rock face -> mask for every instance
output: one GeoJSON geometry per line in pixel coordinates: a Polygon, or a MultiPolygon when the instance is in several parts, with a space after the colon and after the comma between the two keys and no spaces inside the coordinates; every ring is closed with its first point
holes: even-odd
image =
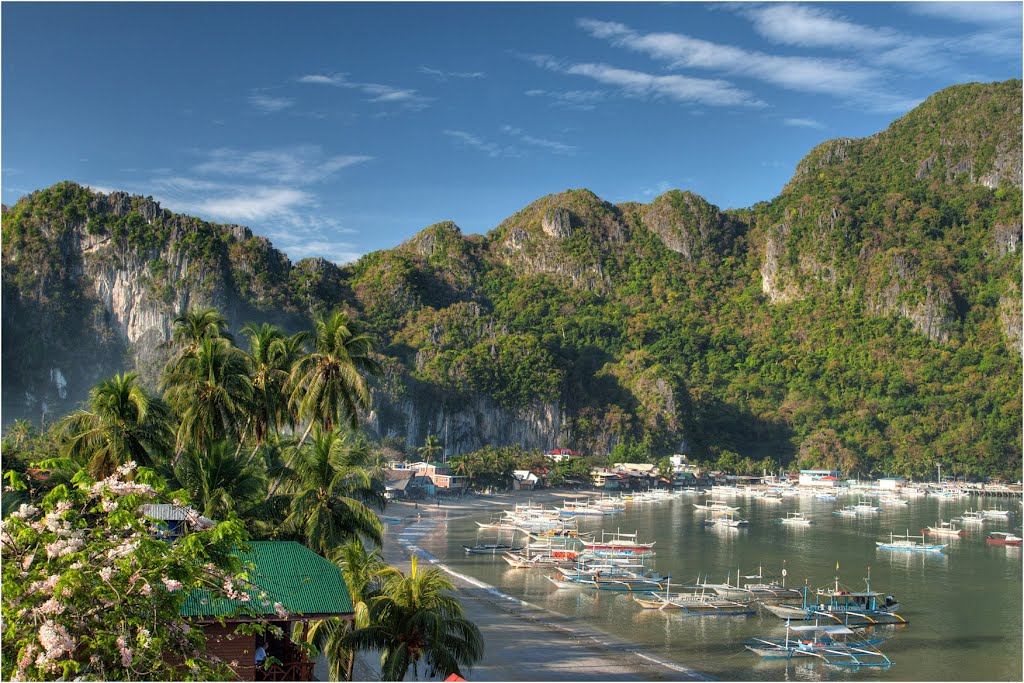
{"type": "Polygon", "coordinates": [[[658,197],[641,212],[641,219],[644,225],[658,236],[667,248],[682,255],[684,259],[690,262],[702,261],[713,264],[732,252],[736,236],[742,231],[738,222],[724,214],[717,208],[693,193],[674,190],[658,197]]]}
{"type": "Polygon", "coordinates": [[[564,238],[569,236],[572,232],[572,218],[571,214],[567,209],[559,207],[555,207],[546,210],[542,219],[541,226],[544,232],[549,235],[556,238],[564,238]]]}
{"type": "Polygon", "coordinates": [[[940,275],[924,273],[911,254],[901,251],[889,255],[884,267],[885,275],[879,285],[868,284],[867,312],[877,315],[896,314],[911,321],[918,330],[934,341],[945,342],[949,340],[949,329],[955,319],[955,310],[951,288],[940,275]]]}

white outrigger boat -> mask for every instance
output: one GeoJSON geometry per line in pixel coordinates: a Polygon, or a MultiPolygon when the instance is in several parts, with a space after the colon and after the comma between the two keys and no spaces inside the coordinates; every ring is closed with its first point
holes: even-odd
{"type": "Polygon", "coordinates": [[[583,546],[586,552],[596,555],[638,557],[649,557],[654,555],[653,545],[657,542],[643,543],[637,541],[638,533],[623,533],[619,531],[612,533],[607,533],[602,530],[600,542],[596,539],[583,541],[583,546]]]}
{"type": "Polygon", "coordinates": [[[929,526],[922,530],[922,533],[942,537],[960,537],[965,535],[965,531],[955,526],[952,521],[944,521],[940,518],[937,526],[929,526]]]}
{"type": "Polygon", "coordinates": [[[749,521],[743,519],[737,518],[733,511],[712,511],[711,516],[703,521],[704,526],[713,527],[727,527],[736,528],[750,525],[749,521]]]}
{"type": "Polygon", "coordinates": [[[1010,510],[1006,509],[986,509],[980,511],[982,515],[988,518],[1008,518],[1010,510]]]}
{"type": "Polygon", "coordinates": [[[874,639],[850,642],[848,637],[854,635],[854,631],[843,625],[803,625],[791,626],[788,621],[785,638],[755,638],[745,643],[746,649],[763,658],[782,658],[787,659],[807,657],[815,657],[832,666],[847,667],[875,667],[888,668],[893,662],[875,646],[884,639],[874,639]]]}
{"type": "Polygon", "coordinates": [[[786,525],[795,526],[808,526],[814,522],[804,516],[802,512],[788,512],[786,518],[781,518],[779,522],[786,525]]]}
{"type": "Polygon", "coordinates": [[[899,602],[891,595],[871,590],[870,575],[865,579],[866,587],[865,591],[851,591],[840,584],[837,576],[833,585],[811,591],[805,586],[802,592],[802,600],[800,604],[790,603],[769,604],[765,601],[760,602],[762,609],[780,618],[791,620],[818,620],[824,616],[844,625],[862,625],[908,623],[905,618],[896,613],[900,606],[899,602]]]}
{"type": "Polygon", "coordinates": [[[739,511],[740,507],[730,506],[723,501],[710,500],[702,504],[693,504],[694,508],[701,511],[710,512],[716,512],[721,511],[734,512],[739,511]]]}
{"type": "Polygon", "coordinates": [[[881,511],[881,507],[872,504],[870,500],[865,499],[861,499],[856,505],[852,506],[855,511],[859,513],[879,512],[881,511]]]}
{"type": "Polygon", "coordinates": [[[967,510],[958,518],[952,518],[952,521],[957,521],[964,525],[983,526],[989,520],[982,513],[972,510],[967,510]]]}
{"type": "Polygon", "coordinates": [[[923,534],[919,536],[914,536],[909,534],[909,529],[905,535],[897,535],[891,532],[889,541],[876,541],[876,546],[881,550],[890,550],[920,552],[941,552],[946,546],[946,544],[934,544],[926,542],[923,534]]]}
{"type": "Polygon", "coordinates": [[[757,575],[743,575],[742,579],[753,580],[741,586],[741,573],[737,569],[737,581],[735,585],[726,584],[707,584],[707,588],[711,588],[718,596],[735,600],[754,601],[772,601],[776,600],[801,597],[802,593],[800,589],[785,586],[786,569],[783,570],[781,583],[763,575],[763,569],[759,566],[757,575]]]}

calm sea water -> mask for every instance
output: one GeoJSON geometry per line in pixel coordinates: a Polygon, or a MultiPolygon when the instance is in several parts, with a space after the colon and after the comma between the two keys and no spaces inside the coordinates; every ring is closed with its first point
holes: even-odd
{"type": "MultiPolygon", "coordinates": [[[[942,500],[931,497],[911,499],[908,506],[886,507],[879,513],[848,518],[830,513],[858,498],[840,496],[836,503],[790,497],[777,504],[735,497],[750,527],[724,530],[702,526],[704,515],[691,505],[705,499],[686,496],[663,502],[630,505],[625,512],[602,518],[580,518],[580,530],[638,532],[641,541],[657,541],[652,567],[682,583],[707,574],[711,582],[723,582],[728,574],[753,574],[761,565],[767,574],[778,575],[785,565],[788,585],[819,587],[833,582],[838,561],[840,582],[855,591],[862,588],[870,566],[871,588],[896,595],[909,625],[877,627],[874,632],[888,639],[878,647],[895,663],[890,669],[839,670],[816,660],[764,660],[746,651],[741,642],[758,635],[783,636],[785,622],[771,615],[698,617],[641,609],[627,594],[579,589],[558,589],[545,579],[543,570],[514,570],[499,557],[465,555],[461,545],[495,541],[494,532],[480,531],[474,521],[488,521],[489,513],[449,520],[418,540],[419,545],[454,568],[532,604],[585,621],[588,625],[640,646],[642,650],[726,680],[793,680],[1022,681],[1022,549],[988,545],[981,530],[951,541],[941,554],[877,550],[875,543],[892,532],[918,534],[923,527],[979,507],[1008,507],[1010,501],[991,499],[942,500]],[[798,510],[815,522],[807,528],[782,525],[776,520],[798,510]]],[[[989,521],[986,531],[1020,531],[1020,507],[1007,520],[989,521]]]]}

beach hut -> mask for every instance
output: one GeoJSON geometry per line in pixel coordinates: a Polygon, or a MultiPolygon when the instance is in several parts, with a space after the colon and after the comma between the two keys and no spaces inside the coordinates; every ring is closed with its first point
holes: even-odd
{"type": "Polygon", "coordinates": [[[248,601],[215,598],[206,590],[193,590],[188,593],[181,608],[181,615],[200,625],[207,635],[207,652],[229,663],[240,681],[312,681],[314,663],[308,659],[305,650],[295,645],[290,637],[294,629],[302,629],[312,620],[336,617],[349,620],[353,618],[352,601],[341,571],[337,566],[297,542],[289,541],[254,541],[247,544],[247,549],[234,551],[245,565],[248,576],[248,601]],[[244,625],[264,618],[282,629],[282,638],[245,633],[244,625]],[[280,662],[264,666],[256,666],[256,649],[261,645],[266,655],[280,662]]]}

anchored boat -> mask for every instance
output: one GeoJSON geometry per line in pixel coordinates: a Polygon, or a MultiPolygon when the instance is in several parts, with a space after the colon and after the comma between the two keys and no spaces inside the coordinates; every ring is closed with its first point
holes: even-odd
{"type": "Polygon", "coordinates": [[[913,536],[909,534],[909,529],[905,535],[897,535],[891,532],[889,541],[876,541],[876,545],[879,549],[888,550],[919,552],[941,552],[946,546],[946,544],[934,544],[925,542],[925,538],[923,534],[919,536],[913,536]]]}
{"type": "Polygon", "coordinates": [[[783,619],[800,620],[817,620],[823,617],[830,618],[843,625],[860,625],[890,623],[909,623],[895,611],[901,607],[894,597],[881,592],[870,590],[870,575],[865,579],[866,587],[865,591],[851,591],[840,584],[837,575],[834,585],[811,591],[805,586],[802,592],[803,597],[801,603],[787,603],[771,604],[761,601],[761,607],[770,613],[783,619]]]}
{"type": "Polygon", "coordinates": [[[785,638],[756,638],[744,644],[748,650],[764,658],[773,658],[816,657],[830,665],[844,667],[879,667],[888,668],[893,662],[875,646],[884,639],[862,640],[851,642],[847,638],[855,633],[845,625],[804,625],[790,626],[788,621],[785,638]]]}

